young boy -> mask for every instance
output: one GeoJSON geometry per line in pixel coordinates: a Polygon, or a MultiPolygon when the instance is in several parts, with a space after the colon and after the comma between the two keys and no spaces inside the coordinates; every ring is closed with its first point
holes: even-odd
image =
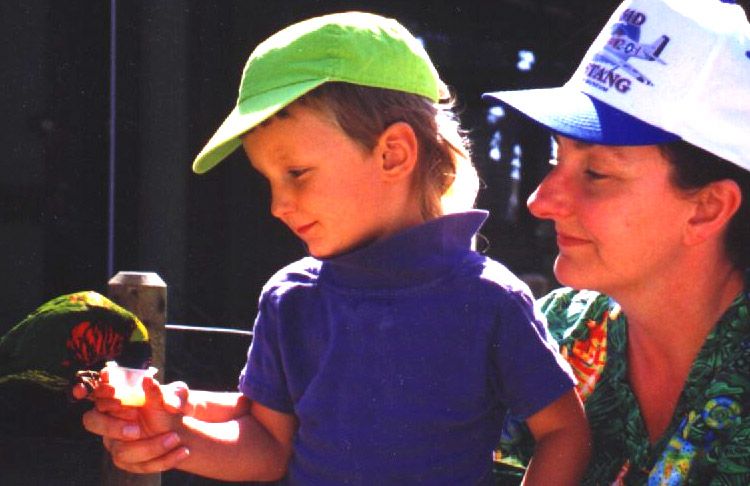
{"type": "Polygon", "coordinates": [[[85,417],[86,428],[103,435],[117,465],[137,473],[176,468],[225,480],[272,480],[283,478],[290,484],[492,484],[491,459],[507,411],[525,418],[538,443],[526,479],[537,484],[575,484],[588,459],[588,429],[570,372],[534,311],[527,288],[503,266],[470,250],[472,239],[487,213],[471,210],[478,181],[447,103],[444,87],[422,46],[396,21],[369,14],[352,12],[314,18],[284,29],[258,46],[245,65],[237,105],[194,162],[193,170],[204,173],[242,144],[253,166],[270,182],[273,212],[305,243],[311,255],[280,270],[263,288],[247,363],[240,376],[239,394],[201,392],[147,383],[147,407],[123,411],[104,386],[97,391],[97,410],[85,417]]]}

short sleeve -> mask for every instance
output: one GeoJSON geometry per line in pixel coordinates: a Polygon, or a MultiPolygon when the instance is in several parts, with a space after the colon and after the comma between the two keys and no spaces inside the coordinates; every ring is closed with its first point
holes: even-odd
{"type": "MultiPolygon", "coordinates": [[[[568,307],[574,294],[572,289],[561,288],[554,291],[536,301],[535,323],[530,326],[529,333],[536,332],[545,346],[552,345],[555,350],[559,349],[557,342],[566,332],[569,327],[569,321],[568,307]]],[[[527,464],[533,453],[534,440],[524,421],[525,417],[520,417],[509,414],[506,418],[504,423],[500,442],[498,446],[497,456],[499,463],[512,464],[527,464]]],[[[566,375],[570,377],[568,365],[566,361],[561,367],[566,371],[566,375]]],[[[513,370],[508,372],[512,376],[513,370]]]]}
{"type": "Polygon", "coordinates": [[[286,383],[280,345],[278,310],[277,308],[278,298],[273,289],[268,289],[261,295],[258,312],[254,326],[253,338],[249,348],[247,362],[240,375],[239,390],[250,399],[270,408],[283,413],[293,413],[293,404],[286,383]]]}
{"type": "Polygon", "coordinates": [[[512,415],[520,419],[525,419],[544,408],[575,386],[575,380],[571,368],[559,353],[557,344],[549,333],[543,316],[535,310],[530,297],[520,292],[513,292],[502,307],[497,340],[494,344],[496,358],[499,364],[500,376],[500,386],[504,400],[512,415]]]}

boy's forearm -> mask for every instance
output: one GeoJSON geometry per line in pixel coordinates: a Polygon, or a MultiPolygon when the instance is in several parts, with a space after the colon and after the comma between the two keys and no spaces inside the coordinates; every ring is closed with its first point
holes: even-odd
{"type": "Polygon", "coordinates": [[[581,401],[574,390],[570,390],[552,403],[527,419],[527,423],[535,439],[536,445],[523,482],[524,486],[542,485],[547,486],[578,485],[588,464],[591,453],[591,438],[588,424],[581,401]]]}
{"type": "Polygon", "coordinates": [[[190,452],[188,457],[176,467],[191,473],[226,481],[270,481],[279,479],[284,476],[292,448],[281,443],[262,425],[251,415],[246,415],[236,419],[219,423],[211,423],[183,416],[181,427],[177,432],[181,439],[181,445],[187,447],[190,452]]]}
{"type": "Polygon", "coordinates": [[[188,406],[187,415],[196,419],[207,422],[224,422],[239,418],[249,413],[250,405],[250,401],[238,392],[216,392],[197,390],[190,390],[188,397],[188,406]]]}

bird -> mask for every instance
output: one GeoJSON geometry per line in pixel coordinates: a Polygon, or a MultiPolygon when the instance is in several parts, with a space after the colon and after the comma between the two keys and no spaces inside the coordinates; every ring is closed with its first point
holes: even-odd
{"type": "Polygon", "coordinates": [[[88,401],[70,400],[70,390],[73,383],[95,379],[98,371],[109,361],[117,361],[119,365],[135,368],[147,368],[151,362],[151,348],[147,329],[137,316],[97,292],[89,290],[58,296],[42,304],[0,338],[0,433],[11,436],[80,437],[87,435],[81,424],[81,415],[92,406],[88,401]]]}

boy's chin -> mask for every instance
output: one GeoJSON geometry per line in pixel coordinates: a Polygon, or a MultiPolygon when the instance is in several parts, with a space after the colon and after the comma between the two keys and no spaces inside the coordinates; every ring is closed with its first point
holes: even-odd
{"type": "Polygon", "coordinates": [[[323,250],[313,250],[308,247],[307,251],[309,255],[317,259],[329,259],[334,258],[343,254],[348,252],[347,251],[323,250]]]}
{"type": "Polygon", "coordinates": [[[349,253],[356,251],[369,245],[374,241],[369,240],[367,241],[361,242],[351,245],[334,248],[326,248],[306,245],[307,253],[311,256],[318,259],[331,259],[349,253]]]}
{"type": "Polygon", "coordinates": [[[304,242],[305,249],[308,255],[318,259],[327,259],[335,256],[339,253],[330,249],[321,248],[316,246],[311,246],[305,243],[304,242]]]}

